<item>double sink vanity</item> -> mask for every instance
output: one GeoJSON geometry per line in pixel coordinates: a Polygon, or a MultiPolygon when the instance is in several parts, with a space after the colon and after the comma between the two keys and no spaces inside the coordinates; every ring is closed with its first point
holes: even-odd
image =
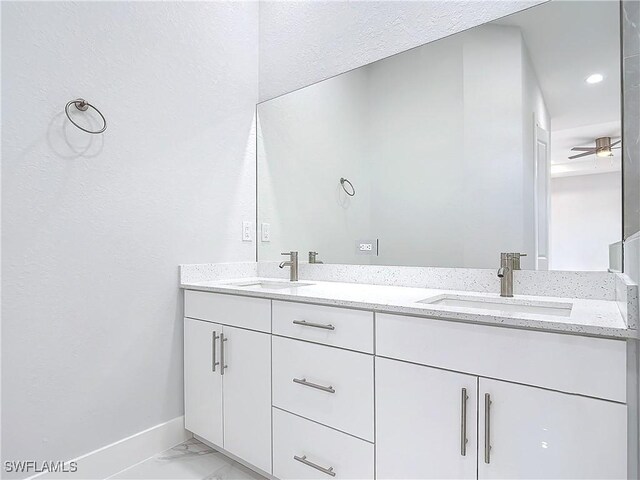
{"type": "Polygon", "coordinates": [[[318,280],[329,266],[304,265],[309,273],[300,281],[258,277],[259,268],[234,279],[223,275],[196,278],[183,273],[185,348],[185,427],[199,438],[264,475],[284,479],[321,478],[625,478],[635,448],[629,414],[633,416],[637,375],[628,359],[635,356],[636,324],[630,325],[636,298],[631,294],[626,317],[613,297],[602,298],[579,291],[575,298],[523,295],[503,299],[497,292],[473,291],[470,283],[459,290],[318,280]]]}
{"type": "MultiPolygon", "coordinates": [[[[185,350],[185,425],[199,438],[264,475],[281,479],[587,479],[639,479],[638,240],[637,72],[637,2],[567,2],[553,0],[391,56],[259,103],[256,109],[256,211],[243,216],[242,244],[230,256],[247,258],[255,246],[255,263],[183,266],[185,350]],[[298,264],[298,251],[309,260],[298,264]]],[[[374,28],[362,44],[380,41],[374,28]]],[[[449,18],[425,15],[435,25],[449,18]]]]}

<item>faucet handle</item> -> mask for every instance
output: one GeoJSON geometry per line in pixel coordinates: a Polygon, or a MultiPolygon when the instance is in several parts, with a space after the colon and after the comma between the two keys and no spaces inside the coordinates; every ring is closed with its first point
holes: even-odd
{"type": "Polygon", "coordinates": [[[513,269],[515,270],[519,270],[521,269],[520,260],[521,257],[525,257],[528,255],[525,253],[512,253],[513,259],[513,269]]]}
{"type": "Polygon", "coordinates": [[[314,251],[309,251],[308,254],[308,263],[313,264],[320,264],[324,262],[322,262],[317,260],[318,252],[314,251]]]}

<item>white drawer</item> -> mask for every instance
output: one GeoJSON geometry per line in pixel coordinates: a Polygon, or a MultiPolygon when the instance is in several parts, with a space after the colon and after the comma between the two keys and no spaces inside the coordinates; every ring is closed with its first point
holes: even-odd
{"type": "Polygon", "coordinates": [[[186,290],[184,308],[186,317],[214,322],[221,324],[245,328],[270,333],[271,329],[271,315],[270,300],[258,298],[186,290]]]}
{"type": "Polygon", "coordinates": [[[273,390],[273,405],[323,424],[373,442],[374,438],[374,367],[373,356],[366,354],[274,336],[272,340],[273,390]]]}
{"type": "Polygon", "coordinates": [[[488,377],[622,402],[626,402],[626,343],[622,341],[481,325],[388,314],[378,314],[376,320],[376,355],[488,377]]]}
{"type": "Polygon", "coordinates": [[[280,479],[321,479],[325,480],[336,479],[374,479],[374,445],[370,443],[275,408],[273,412],[273,475],[280,479]],[[318,469],[330,470],[335,476],[318,469]],[[311,463],[306,465],[303,461],[311,463]]]}
{"type": "Polygon", "coordinates": [[[373,312],[287,302],[273,301],[273,333],[285,336],[302,339],[318,343],[336,346],[373,354],[373,312]]]}

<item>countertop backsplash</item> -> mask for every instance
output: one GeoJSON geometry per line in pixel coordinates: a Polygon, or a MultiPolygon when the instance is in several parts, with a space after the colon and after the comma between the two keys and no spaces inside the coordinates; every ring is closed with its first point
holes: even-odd
{"type": "MultiPolygon", "coordinates": [[[[419,267],[365,265],[316,264],[300,263],[299,270],[300,279],[309,280],[396,286],[459,290],[479,292],[499,292],[500,282],[495,269],[419,267]]],[[[616,301],[615,274],[605,272],[537,271],[522,270],[514,272],[514,294],[616,301]]],[[[272,278],[288,278],[288,269],[280,269],[277,262],[258,262],[258,276],[272,278]]]]}
{"type": "MultiPolygon", "coordinates": [[[[477,269],[364,265],[319,264],[299,263],[299,280],[308,280],[441,289],[450,289],[479,292],[499,292],[500,283],[495,269],[477,269]]],[[[637,286],[625,275],[603,272],[540,271],[521,270],[514,272],[514,294],[588,299],[626,302],[627,295],[637,298],[637,286]]],[[[288,269],[280,269],[277,262],[242,262],[238,263],[190,264],[180,266],[180,284],[197,282],[250,277],[279,278],[288,278],[289,274],[288,269]]]]}

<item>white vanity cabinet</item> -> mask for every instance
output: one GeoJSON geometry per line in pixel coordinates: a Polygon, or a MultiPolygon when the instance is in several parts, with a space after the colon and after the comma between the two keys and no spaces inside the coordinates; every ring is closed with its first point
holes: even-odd
{"type": "Polygon", "coordinates": [[[376,404],[376,475],[380,479],[475,479],[477,464],[477,377],[388,359],[376,358],[376,384],[375,388],[376,404]]]}
{"type": "Polygon", "coordinates": [[[422,365],[376,357],[376,448],[377,478],[476,478],[480,479],[521,478],[575,479],[579,478],[626,479],[627,461],[627,405],[607,398],[624,397],[626,368],[625,342],[458,323],[395,315],[380,314],[376,320],[376,354],[408,360],[422,365]],[[470,393],[466,405],[466,423],[463,418],[465,411],[461,397],[463,387],[470,393]],[[469,440],[466,455],[462,455],[463,429],[469,440]],[[534,382],[536,386],[522,386],[519,382],[534,382]],[[596,391],[603,399],[586,396],[596,391]],[[571,393],[552,391],[559,387],[571,393]]]}
{"type": "Polygon", "coordinates": [[[184,318],[184,381],[185,425],[186,429],[217,445],[223,446],[223,415],[222,404],[223,400],[222,379],[220,373],[218,357],[215,351],[219,342],[219,337],[222,332],[222,325],[206,322],[206,321],[184,318]]]}
{"type": "Polygon", "coordinates": [[[225,363],[227,367],[223,377],[224,437],[224,449],[267,472],[271,472],[271,338],[268,334],[232,327],[224,326],[223,331],[225,343],[225,363]]]}
{"type": "Polygon", "coordinates": [[[557,392],[505,382],[480,378],[479,383],[479,452],[478,479],[504,479],[525,478],[548,479],[622,479],[627,477],[627,407],[623,404],[557,392]]]}
{"type": "Polygon", "coordinates": [[[207,319],[184,318],[185,428],[206,440],[266,472],[271,472],[271,334],[232,326],[227,323],[236,323],[242,325],[270,325],[270,300],[210,294],[206,298],[195,296],[197,309],[193,306],[191,293],[202,292],[188,292],[185,296],[185,314],[196,314],[207,319]],[[232,312],[227,309],[229,305],[236,307],[232,312]],[[214,323],[212,319],[219,319],[219,323],[214,323]]]}
{"type": "Polygon", "coordinates": [[[626,405],[613,402],[476,377],[393,360],[376,358],[376,473],[378,479],[476,479],[490,479],[534,478],[539,479],[626,479],[626,405]]]}
{"type": "Polygon", "coordinates": [[[365,354],[274,336],[273,341],[273,405],[293,413],[369,441],[374,442],[374,360],[372,355],[365,354]]]}
{"type": "Polygon", "coordinates": [[[374,398],[373,313],[365,311],[277,301],[273,301],[272,315],[273,323],[273,476],[282,479],[305,479],[326,478],[347,479],[374,479],[374,398]]]}
{"type": "Polygon", "coordinates": [[[274,450],[273,473],[275,477],[288,480],[311,479],[343,479],[374,480],[374,445],[349,435],[276,408],[273,408],[274,424],[274,450]]]}
{"type": "Polygon", "coordinates": [[[277,301],[273,301],[273,333],[278,335],[341,348],[373,354],[374,344],[373,312],[368,311],[277,301]]]}
{"type": "Polygon", "coordinates": [[[466,323],[402,315],[376,314],[376,355],[470,374],[482,377],[499,379],[624,403],[626,399],[627,351],[624,341],[466,323]]]}
{"type": "Polygon", "coordinates": [[[185,291],[185,428],[260,470],[280,479],[496,479],[527,478],[570,479],[580,478],[621,479],[627,476],[626,346],[624,341],[448,321],[428,318],[224,294],[185,291]]]}

